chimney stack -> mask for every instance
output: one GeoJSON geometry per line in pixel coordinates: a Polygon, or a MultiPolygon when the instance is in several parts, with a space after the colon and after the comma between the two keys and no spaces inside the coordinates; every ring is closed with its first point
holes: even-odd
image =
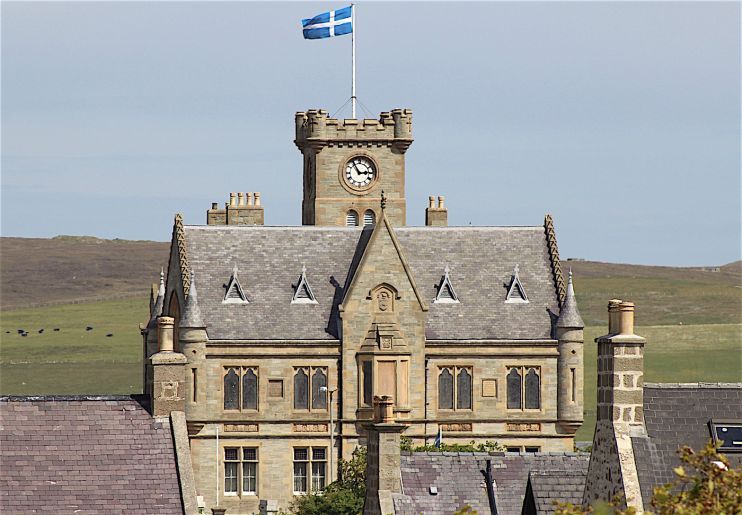
{"type": "Polygon", "coordinates": [[[366,426],[368,430],[368,448],[366,472],[366,478],[367,492],[363,511],[363,515],[381,515],[394,512],[392,493],[402,493],[401,476],[401,461],[400,440],[401,434],[407,426],[395,423],[393,409],[393,398],[389,396],[374,396],[374,421],[366,426]]]}
{"type": "Polygon", "coordinates": [[[425,212],[425,218],[426,226],[444,227],[448,225],[447,209],[444,204],[445,198],[444,196],[438,196],[438,203],[436,207],[435,202],[435,196],[429,196],[429,205],[425,212]]]}
{"type": "Polygon", "coordinates": [[[207,212],[207,225],[264,225],[264,209],[261,204],[260,192],[231,192],[224,209],[218,209],[218,203],[212,203],[211,208],[207,212]]]}
{"type": "Polygon", "coordinates": [[[173,336],[174,318],[161,315],[158,319],[158,331],[159,351],[149,359],[149,364],[152,368],[153,377],[150,394],[152,415],[156,417],[167,416],[174,411],[185,411],[185,367],[187,360],[183,354],[173,351],[173,336]]]}

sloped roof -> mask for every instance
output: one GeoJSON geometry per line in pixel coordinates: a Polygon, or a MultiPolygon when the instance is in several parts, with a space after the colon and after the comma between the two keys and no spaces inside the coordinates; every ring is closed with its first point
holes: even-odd
{"type": "MultiPolygon", "coordinates": [[[[357,265],[370,233],[359,228],[234,226],[184,226],[189,268],[195,273],[199,291],[199,305],[211,339],[337,339],[337,306],[341,301],[347,277],[357,265]],[[296,274],[306,264],[317,304],[291,305],[296,274]],[[223,303],[224,287],[235,264],[239,267],[242,286],[251,304],[233,305],[223,303]]],[[[540,227],[492,227],[460,228],[406,227],[394,229],[421,294],[429,305],[426,334],[429,339],[538,339],[551,338],[552,318],[558,314],[558,301],[544,228],[540,227]],[[433,303],[446,264],[455,276],[459,304],[433,303]],[[519,264],[521,281],[528,290],[530,304],[508,304],[504,302],[514,264],[519,264]]]]}
{"type": "MultiPolygon", "coordinates": [[[[553,498],[566,501],[573,498],[574,483],[580,479],[573,476],[581,476],[584,484],[589,458],[589,453],[499,453],[432,452],[428,453],[409,453],[401,455],[401,472],[404,495],[394,498],[396,514],[450,514],[467,504],[482,514],[490,513],[484,473],[487,459],[491,460],[497,511],[499,515],[520,515],[523,509],[529,475],[533,471],[548,471],[558,476],[564,476],[565,497],[561,498],[555,492],[553,498]],[[438,495],[430,495],[429,486],[437,486],[438,495]]],[[[582,491],[578,493],[581,500],[582,491]]]]}
{"type": "Polygon", "coordinates": [[[35,513],[39,511],[57,513],[135,513],[182,514],[183,510],[174,451],[169,421],[156,422],[133,397],[34,397],[28,398],[2,397],[0,403],[0,512],[5,513],[35,513]]]}
{"type": "Polygon", "coordinates": [[[586,481],[587,470],[586,467],[575,470],[532,470],[529,475],[528,484],[528,492],[532,499],[526,499],[527,504],[533,503],[533,510],[538,514],[551,514],[556,512],[556,503],[568,502],[575,505],[581,504],[586,481]]]}
{"type": "MultiPolygon", "coordinates": [[[[648,510],[654,487],[673,481],[675,477],[672,470],[680,464],[676,451],[681,445],[687,445],[696,450],[705,446],[711,438],[709,420],[742,420],[742,383],[646,383],[644,387],[644,415],[647,437],[631,437],[644,506],[648,510]]],[[[742,467],[742,454],[730,452],[727,456],[734,467],[742,467]]]]}

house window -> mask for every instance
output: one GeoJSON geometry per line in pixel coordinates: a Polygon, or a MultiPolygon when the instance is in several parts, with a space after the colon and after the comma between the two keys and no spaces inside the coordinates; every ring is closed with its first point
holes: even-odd
{"type": "Polygon", "coordinates": [[[294,389],[294,409],[299,410],[327,410],[327,367],[301,367],[295,369],[293,381],[294,389]]]}
{"type": "Polygon", "coordinates": [[[249,495],[257,495],[258,475],[258,449],[254,447],[228,447],[224,449],[224,491],[226,496],[249,495]]]}
{"type": "Polygon", "coordinates": [[[540,369],[537,367],[510,367],[507,376],[507,408],[520,410],[525,409],[540,409],[540,369]]]}
{"type": "Polygon", "coordinates": [[[472,410],[472,367],[465,367],[451,366],[449,367],[442,367],[439,372],[438,381],[439,409],[444,410],[472,410]]]}
{"type": "Polygon", "coordinates": [[[294,493],[299,494],[311,492],[318,492],[324,490],[326,483],[327,447],[295,447],[294,452],[293,472],[294,486],[294,493]]]}
{"type": "Polygon", "coordinates": [[[223,405],[225,410],[258,410],[258,367],[226,367],[223,379],[223,387],[224,401],[223,405]]]}
{"type": "Polygon", "coordinates": [[[357,212],[353,210],[349,210],[346,215],[346,226],[354,226],[352,227],[358,226],[358,214],[357,212]]]}
{"type": "Polygon", "coordinates": [[[364,406],[372,406],[373,400],[373,375],[372,370],[373,364],[371,360],[361,361],[361,375],[362,377],[361,382],[362,386],[361,399],[361,404],[364,406]]]}

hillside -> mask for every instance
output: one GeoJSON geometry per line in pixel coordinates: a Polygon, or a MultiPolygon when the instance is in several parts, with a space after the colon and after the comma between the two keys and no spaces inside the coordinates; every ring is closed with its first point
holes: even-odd
{"type": "MultiPolygon", "coordinates": [[[[150,283],[157,281],[160,268],[167,260],[168,242],[106,240],[89,237],[60,236],[49,239],[0,237],[0,310],[137,296],[147,303],[150,283]]],[[[637,324],[644,325],[707,324],[714,323],[742,323],[742,261],[723,266],[716,272],[701,269],[618,264],[583,261],[564,261],[563,266],[565,272],[572,267],[580,309],[587,325],[605,324],[607,300],[614,297],[632,299],[637,305],[637,324]]]]}
{"type": "Polygon", "coordinates": [[[150,284],[158,280],[160,267],[166,264],[169,244],[164,242],[116,240],[107,240],[90,237],[59,236],[51,239],[0,237],[0,310],[135,296],[148,300],[150,284]]]}

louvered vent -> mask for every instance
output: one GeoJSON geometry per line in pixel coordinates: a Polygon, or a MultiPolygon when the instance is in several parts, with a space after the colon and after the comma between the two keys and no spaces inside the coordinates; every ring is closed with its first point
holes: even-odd
{"type": "Polygon", "coordinates": [[[346,219],[346,226],[357,226],[358,224],[358,215],[354,210],[353,212],[352,210],[347,212],[346,219]]]}
{"type": "Polygon", "coordinates": [[[296,291],[296,299],[311,299],[311,297],[308,292],[305,286],[296,291]]]}
{"type": "Polygon", "coordinates": [[[371,210],[367,210],[364,214],[364,226],[376,224],[375,223],[376,217],[374,211],[371,210]]]}
{"type": "Polygon", "coordinates": [[[439,302],[441,300],[454,300],[451,290],[448,284],[444,284],[441,289],[438,298],[439,302]]]}

